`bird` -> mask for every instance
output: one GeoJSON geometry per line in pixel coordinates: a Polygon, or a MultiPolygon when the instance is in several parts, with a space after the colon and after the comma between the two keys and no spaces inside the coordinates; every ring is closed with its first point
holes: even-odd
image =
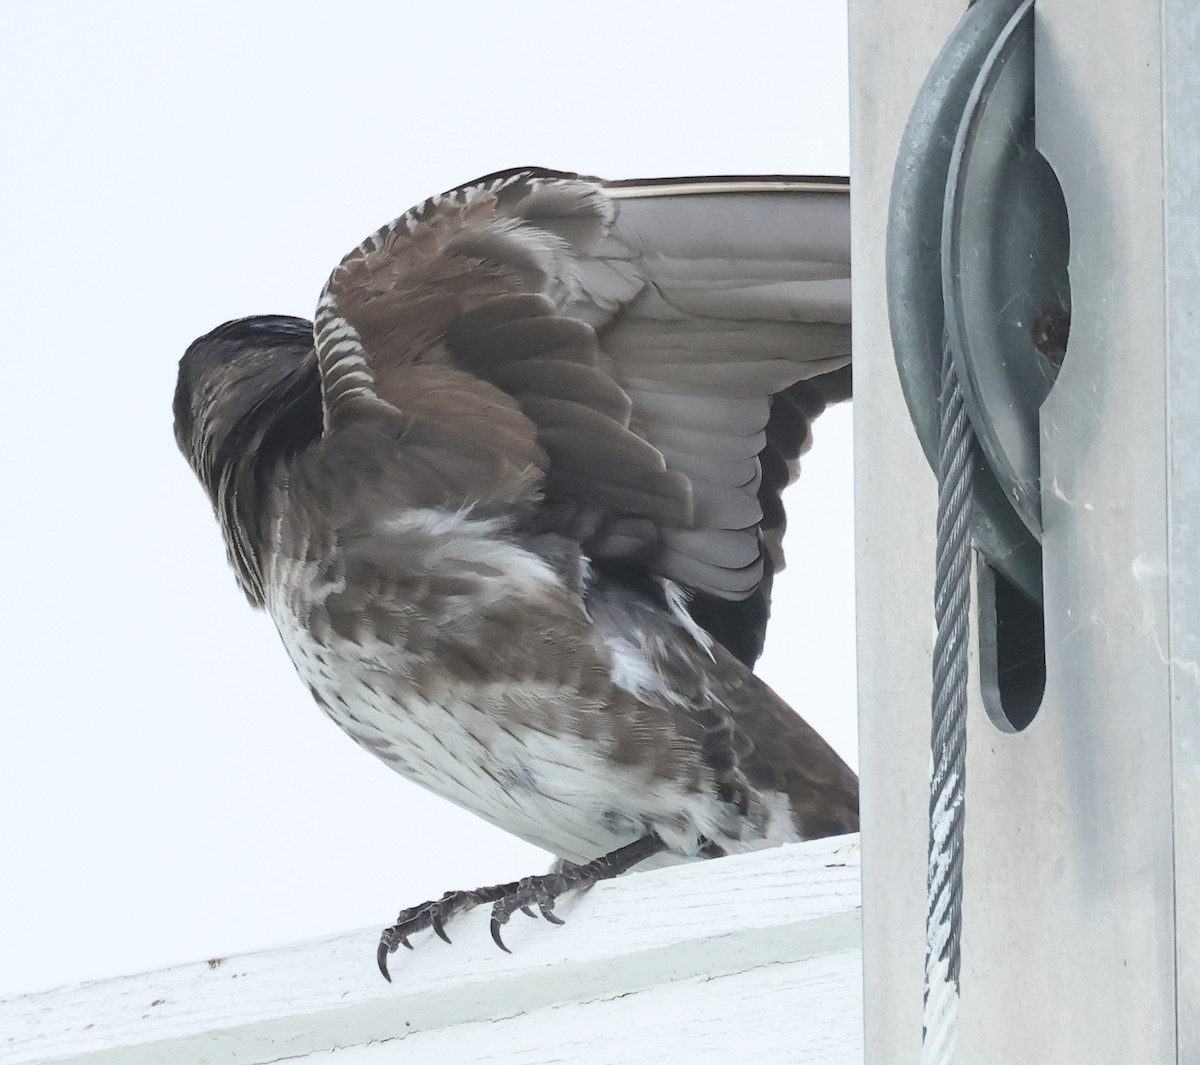
{"type": "Polygon", "coordinates": [[[408,779],[559,858],[549,872],[408,906],[380,936],[376,963],[389,981],[389,955],[427,928],[448,941],[446,922],[474,905],[491,904],[493,939],[517,910],[555,922],[558,897],[635,868],[713,857],[858,830],[858,779],[830,745],[752,671],[765,639],[773,577],[783,563],[783,490],[794,478],[820,411],[851,396],[848,182],[839,178],[765,177],[605,180],[535,166],[493,173],[430,198],[369,236],[340,261],[323,288],[312,320],[272,314],[227,321],[190,344],[180,363],[173,408],[176,440],[211,501],[238,584],[252,606],[268,612],[315,703],[361,746],[408,779]]]}

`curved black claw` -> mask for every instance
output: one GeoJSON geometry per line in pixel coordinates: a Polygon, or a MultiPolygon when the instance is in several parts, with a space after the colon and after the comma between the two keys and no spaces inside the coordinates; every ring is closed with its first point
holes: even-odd
{"type": "Polygon", "coordinates": [[[396,950],[398,945],[402,944],[410,950],[414,949],[408,941],[395,927],[387,928],[382,934],[377,949],[377,964],[383,977],[390,983],[391,979],[388,969],[388,956],[396,950]]]}
{"type": "Polygon", "coordinates": [[[448,945],[452,942],[445,931],[442,916],[438,910],[435,908],[431,914],[431,923],[434,933],[448,945]]]}
{"type": "Polygon", "coordinates": [[[502,950],[511,954],[511,950],[503,943],[500,932],[503,923],[497,917],[493,916],[490,923],[491,936],[496,945],[502,950]]]}
{"type": "Polygon", "coordinates": [[[549,922],[556,925],[563,925],[567,923],[553,912],[553,900],[549,900],[551,901],[538,903],[540,913],[543,918],[549,922]]]}

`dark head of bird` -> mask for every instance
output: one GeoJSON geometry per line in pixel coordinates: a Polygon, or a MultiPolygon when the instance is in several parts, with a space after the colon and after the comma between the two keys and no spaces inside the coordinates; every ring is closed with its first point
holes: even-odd
{"type": "Polygon", "coordinates": [[[232,566],[245,593],[254,605],[262,605],[262,581],[257,546],[261,541],[259,523],[264,497],[270,486],[270,476],[280,461],[311,444],[323,431],[320,382],[310,321],[286,316],[256,316],[227,322],[191,343],[180,363],[174,406],[176,441],[206,490],[222,526],[232,566]]]}

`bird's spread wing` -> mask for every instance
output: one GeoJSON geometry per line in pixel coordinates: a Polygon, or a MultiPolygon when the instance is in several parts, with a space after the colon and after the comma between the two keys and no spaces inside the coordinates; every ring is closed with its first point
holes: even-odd
{"type": "Polygon", "coordinates": [[[772,571],[779,566],[783,517],[779,496],[808,440],[809,422],[826,404],[849,393],[848,198],[843,184],[827,182],[609,183],[548,171],[520,170],[485,178],[428,201],[368,237],[335,269],[322,296],[315,322],[326,426],[335,430],[387,423],[411,457],[413,503],[536,501],[535,521],[542,529],[575,537],[597,563],[630,563],[690,590],[697,619],[746,661],[760,650],[772,571]]]}

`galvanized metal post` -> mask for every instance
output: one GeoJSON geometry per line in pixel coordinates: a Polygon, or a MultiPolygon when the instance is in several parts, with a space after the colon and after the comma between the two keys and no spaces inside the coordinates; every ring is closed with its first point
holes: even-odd
{"type": "MultiPolygon", "coordinates": [[[[1072,331],[1064,367],[1041,413],[1047,686],[1040,710],[1024,732],[1002,732],[983,711],[973,671],[959,1060],[975,1063],[1200,1062],[1200,313],[1200,10],[1192,0],[1130,5],[1126,0],[1038,0],[1036,29],[1038,143],[1062,183],[1070,218],[1072,331]]],[[[883,276],[887,199],[899,139],[923,74],[966,5],[960,0],[937,0],[923,7],[882,0],[851,0],[851,65],[860,741],[863,799],[864,936],[868,1065],[917,1062],[920,1054],[935,484],[908,420],[891,355],[883,276]]]]}

